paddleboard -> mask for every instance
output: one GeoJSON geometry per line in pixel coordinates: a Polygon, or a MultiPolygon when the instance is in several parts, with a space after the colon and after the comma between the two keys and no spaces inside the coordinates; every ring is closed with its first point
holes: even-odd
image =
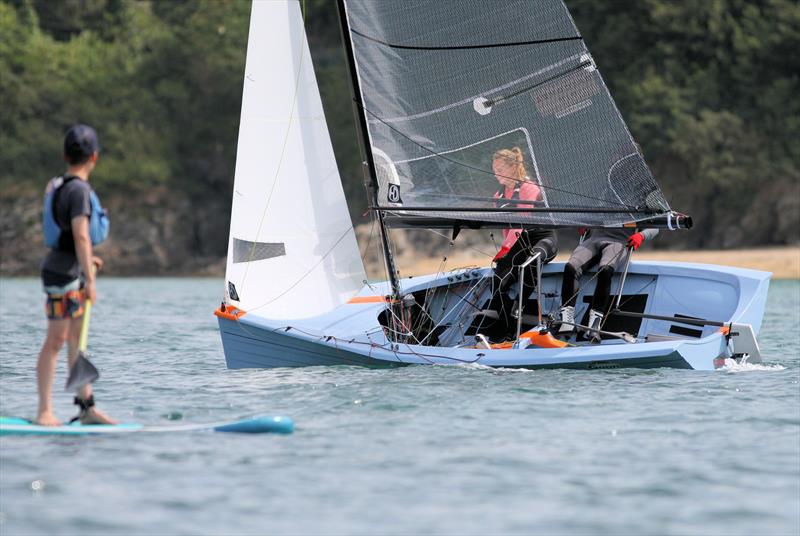
{"type": "Polygon", "coordinates": [[[62,435],[72,436],[140,433],[154,433],[204,431],[239,433],[271,433],[288,434],[293,432],[294,424],[291,418],[283,416],[262,416],[239,420],[199,424],[188,424],[164,426],[148,426],[137,423],[123,423],[112,425],[86,425],[75,423],[52,427],[38,425],[26,419],[1,416],[0,421],[0,435],[62,435]]]}

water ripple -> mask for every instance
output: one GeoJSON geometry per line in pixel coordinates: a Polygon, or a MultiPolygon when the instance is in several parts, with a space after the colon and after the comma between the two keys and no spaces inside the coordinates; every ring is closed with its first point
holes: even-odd
{"type": "MultiPolygon", "coordinates": [[[[800,530],[800,291],[799,282],[773,282],[760,341],[767,357],[764,364],[729,365],[717,372],[672,370],[532,371],[488,368],[479,365],[425,366],[377,370],[347,366],[269,370],[226,370],[213,315],[222,287],[220,281],[199,279],[114,279],[101,281],[89,348],[103,375],[95,390],[99,405],[118,418],[153,424],[208,421],[265,413],[290,415],[297,421],[296,434],[282,437],[240,436],[208,433],[97,438],[0,438],[0,530],[4,534],[440,534],[797,534],[800,530]]],[[[35,358],[45,329],[37,280],[3,280],[0,312],[0,412],[31,417],[35,410],[35,358]]],[[[55,401],[59,416],[74,414],[68,395],[58,390],[66,379],[63,363],[57,374],[55,401]]]]}

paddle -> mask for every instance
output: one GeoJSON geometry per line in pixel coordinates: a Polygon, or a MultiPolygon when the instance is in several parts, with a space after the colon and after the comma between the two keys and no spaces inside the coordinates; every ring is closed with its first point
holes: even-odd
{"type": "Polygon", "coordinates": [[[86,385],[95,382],[99,377],[99,372],[95,366],[89,361],[86,355],[88,344],[88,335],[91,311],[92,307],[92,300],[86,299],[84,306],[84,312],[79,342],[78,354],[74,363],[70,370],[68,378],[65,387],[65,391],[79,390],[86,385]]]}

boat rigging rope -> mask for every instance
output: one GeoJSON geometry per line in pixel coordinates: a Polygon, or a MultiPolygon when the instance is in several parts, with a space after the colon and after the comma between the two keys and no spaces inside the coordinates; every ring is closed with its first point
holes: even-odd
{"type": "Polygon", "coordinates": [[[364,250],[363,254],[361,256],[362,264],[364,263],[369,252],[369,248],[372,240],[376,221],[374,217],[372,217],[370,229],[367,241],[364,250]]]}
{"type": "MultiPolygon", "coordinates": [[[[486,252],[474,246],[469,246],[468,244],[467,248],[471,249],[479,253],[488,257],[492,257],[496,254],[486,252]]],[[[425,230],[445,238],[450,238],[445,234],[440,232],[434,229],[429,229],[425,228],[425,230]]],[[[493,233],[490,233],[490,237],[492,237],[493,242],[494,240],[493,233]]],[[[451,240],[451,246],[453,241],[455,240],[451,240]]],[[[495,248],[499,250],[495,244],[495,248]]]]}
{"type": "MultiPolygon", "coordinates": [[[[433,293],[438,289],[431,285],[426,289],[422,304],[418,304],[423,314],[418,316],[412,328],[412,332],[416,333],[422,326],[424,322],[430,321],[433,325],[430,331],[422,340],[423,343],[434,331],[442,322],[436,323],[434,319],[430,314],[426,306],[429,302],[433,293]]],[[[445,268],[448,260],[448,256],[444,255],[435,274],[434,280],[439,279],[445,272],[445,268]]],[[[447,235],[432,229],[424,229],[437,235],[448,239],[449,251],[454,250],[456,238],[450,239],[447,235]]],[[[451,279],[446,286],[443,293],[445,295],[452,292],[449,288],[454,284],[451,279]]],[[[492,256],[492,255],[472,246],[467,247],[487,256],[492,256]]],[[[468,301],[463,297],[454,292],[452,293],[461,298],[477,309],[475,305],[468,301]]],[[[451,313],[447,313],[441,318],[445,318],[451,313]]],[[[473,289],[468,289],[468,293],[473,289]]],[[[471,288],[477,287],[477,284],[471,288]]]]}
{"type": "MultiPolygon", "coordinates": [[[[424,353],[415,351],[406,343],[394,343],[390,341],[380,344],[373,342],[358,341],[353,339],[347,340],[331,335],[321,335],[309,332],[296,327],[287,325],[275,328],[268,329],[272,332],[285,331],[295,331],[304,335],[328,342],[333,342],[337,350],[339,342],[351,344],[365,345],[371,347],[371,349],[378,348],[391,351],[395,356],[402,355],[414,355],[430,363],[432,362],[429,358],[434,358],[445,359],[455,361],[462,363],[474,363],[480,360],[484,355],[480,354],[473,359],[464,359],[446,355],[424,353]],[[399,350],[400,344],[405,344],[406,351],[399,350]]],[[[351,364],[362,364],[355,360],[350,360],[351,364]]],[[[402,363],[406,362],[398,358],[398,362],[402,363]]]]}
{"type": "MultiPolygon", "coordinates": [[[[420,308],[426,318],[420,316],[417,323],[412,329],[419,329],[424,321],[428,320],[433,324],[435,321],[428,311],[427,305],[434,291],[433,285],[429,285],[426,290],[423,302],[420,306],[420,308]]],[[[446,254],[442,259],[437,269],[436,274],[432,280],[433,281],[437,280],[442,273],[443,275],[447,260],[446,254]]],[[[445,292],[449,292],[449,283],[447,289],[445,292]]],[[[435,325],[431,330],[431,333],[435,329],[435,325]]],[[[450,246],[452,250],[452,241],[450,246]]],[[[423,341],[428,337],[426,336],[423,341]]]]}

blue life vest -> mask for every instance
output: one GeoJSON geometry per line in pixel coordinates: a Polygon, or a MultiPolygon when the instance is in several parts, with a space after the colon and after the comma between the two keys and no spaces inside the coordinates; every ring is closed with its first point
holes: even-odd
{"type": "MultiPolygon", "coordinates": [[[[57,177],[52,179],[48,185],[44,196],[43,209],[43,226],[45,245],[51,249],[74,250],[73,236],[65,236],[64,229],[59,225],[54,212],[55,202],[58,193],[63,185],[74,178],[57,177]]],[[[91,213],[89,224],[89,233],[92,244],[96,246],[107,239],[110,227],[110,222],[95,192],[91,189],[90,196],[91,213]]]]}

